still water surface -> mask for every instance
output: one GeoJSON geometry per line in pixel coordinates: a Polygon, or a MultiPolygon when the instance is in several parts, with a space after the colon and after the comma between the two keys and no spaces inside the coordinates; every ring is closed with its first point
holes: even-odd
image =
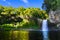
{"type": "MultiPolygon", "coordinates": [[[[23,30],[18,31],[14,30],[16,31],[0,31],[0,40],[43,40],[42,31],[29,31],[25,30],[27,31],[23,30]]],[[[60,40],[60,31],[49,31],[48,34],[49,36],[49,40],[60,40]]]]}

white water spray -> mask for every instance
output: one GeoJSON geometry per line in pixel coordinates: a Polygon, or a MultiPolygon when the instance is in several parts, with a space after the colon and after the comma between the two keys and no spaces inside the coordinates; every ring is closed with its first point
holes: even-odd
{"type": "Polygon", "coordinates": [[[48,35],[48,31],[47,20],[43,20],[42,24],[42,28],[43,40],[49,40],[48,35]]]}

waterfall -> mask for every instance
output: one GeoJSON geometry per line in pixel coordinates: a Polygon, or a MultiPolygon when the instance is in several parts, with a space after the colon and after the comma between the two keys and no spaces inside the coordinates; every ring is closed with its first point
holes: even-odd
{"type": "Polygon", "coordinates": [[[42,23],[42,28],[43,40],[49,40],[48,35],[48,31],[47,20],[43,20],[42,23]]]}

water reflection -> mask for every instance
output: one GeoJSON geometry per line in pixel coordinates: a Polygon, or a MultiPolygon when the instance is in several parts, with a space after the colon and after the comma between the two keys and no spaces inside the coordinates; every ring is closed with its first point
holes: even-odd
{"type": "Polygon", "coordinates": [[[27,31],[0,31],[0,40],[29,40],[28,36],[29,32],[27,31]]]}
{"type": "MultiPolygon", "coordinates": [[[[0,31],[0,40],[43,40],[43,36],[42,31],[29,31],[21,30],[19,31],[0,31]]],[[[49,40],[60,40],[60,31],[49,31],[48,36],[49,34],[49,40]]]]}

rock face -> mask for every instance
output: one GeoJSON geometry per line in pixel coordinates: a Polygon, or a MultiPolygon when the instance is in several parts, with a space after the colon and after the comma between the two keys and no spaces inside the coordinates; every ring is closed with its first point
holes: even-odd
{"type": "Polygon", "coordinates": [[[57,25],[60,24],[60,10],[52,11],[52,9],[49,13],[49,21],[52,23],[58,24],[56,25],[59,26],[60,26],[60,25],[57,25]]]}
{"type": "Polygon", "coordinates": [[[58,24],[56,25],[60,27],[60,0],[56,0],[57,2],[57,7],[56,11],[54,11],[50,10],[49,15],[49,21],[52,23],[56,24],[58,24]]]}
{"type": "Polygon", "coordinates": [[[49,15],[49,19],[51,23],[60,23],[60,10],[56,10],[58,11],[50,11],[49,15]]]}

